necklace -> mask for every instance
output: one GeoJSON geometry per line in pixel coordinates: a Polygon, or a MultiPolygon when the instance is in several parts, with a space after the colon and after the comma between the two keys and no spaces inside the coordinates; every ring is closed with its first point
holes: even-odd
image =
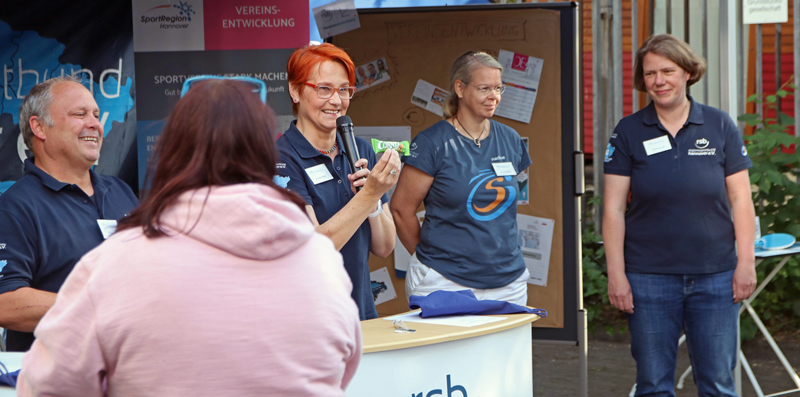
{"type": "Polygon", "coordinates": [[[484,123],[481,131],[477,138],[472,135],[469,131],[467,131],[463,124],[456,118],[458,117],[454,117],[454,118],[465,132],[466,132],[476,145],[479,149],[481,147],[480,138],[485,130],[485,125],[484,123]]]}
{"type": "Polygon", "coordinates": [[[339,142],[334,142],[334,144],[332,148],[326,151],[321,150],[319,149],[315,149],[319,152],[323,154],[329,154],[333,152],[337,149],[338,143],[339,142]]]}

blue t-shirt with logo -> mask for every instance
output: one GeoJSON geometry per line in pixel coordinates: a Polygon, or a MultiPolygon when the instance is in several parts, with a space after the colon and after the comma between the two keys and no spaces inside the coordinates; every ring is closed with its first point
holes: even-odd
{"type": "Polygon", "coordinates": [[[482,289],[503,287],[514,281],[524,272],[525,268],[517,236],[516,203],[519,193],[517,174],[531,165],[531,159],[520,136],[511,128],[491,120],[490,133],[479,147],[470,139],[460,134],[446,121],[441,121],[418,134],[412,142],[409,155],[404,162],[435,178],[424,200],[426,213],[416,251],[418,259],[450,280],[468,287],[482,289]],[[493,165],[506,171],[497,173],[493,165]]]}
{"type": "Polygon", "coordinates": [[[604,167],[604,173],[630,177],[630,203],[625,218],[626,227],[624,249],[626,272],[660,274],[710,274],[734,269],[737,261],[733,223],[725,178],[752,166],[740,134],[730,116],[720,110],[697,103],[690,98],[691,106],[686,123],[673,138],[661,124],[653,104],[620,121],[610,139],[606,152],[604,167]]]}

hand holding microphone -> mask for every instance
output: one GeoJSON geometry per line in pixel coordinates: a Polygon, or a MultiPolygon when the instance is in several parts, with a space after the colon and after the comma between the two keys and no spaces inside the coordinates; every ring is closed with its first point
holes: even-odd
{"type": "Polygon", "coordinates": [[[342,139],[342,144],[346,154],[351,170],[356,170],[348,176],[357,193],[364,186],[371,192],[377,195],[382,195],[396,184],[399,176],[399,171],[401,167],[399,154],[394,150],[387,150],[371,171],[366,168],[368,163],[366,159],[360,157],[353,132],[353,124],[351,119],[347,116],[342,116],[336,119],[337,131],[342,139]]]}

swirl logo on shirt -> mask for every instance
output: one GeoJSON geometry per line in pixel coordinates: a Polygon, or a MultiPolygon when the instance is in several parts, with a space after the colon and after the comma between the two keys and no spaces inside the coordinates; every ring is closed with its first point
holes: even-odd
{"type": "Polygon", "coordinates": [[[511,205],[515,203],[517,193],[515,188],[506,182],[512,181],[513,177],[509,176],[497,177],[492,170],[481,170],[478,175],[471,179],[469,185],[473,186],[468,197],[466,205],[469,214],[475,219],[479,221],[489,221],[495,219],[504,213],[511,205]]]}

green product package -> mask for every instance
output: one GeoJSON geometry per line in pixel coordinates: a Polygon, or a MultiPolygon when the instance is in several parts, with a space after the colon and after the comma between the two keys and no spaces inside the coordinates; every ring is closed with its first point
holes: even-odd
{"type": "Polygon", "coordinates": [[[409,146],[410,146],[408,141],[395,142],[393,141],[383,141],[373,138],[371,139],[372,147],[376,154],[381,153],[389,149],[393,149],[398,151],[401,155],[408,156],[410,155],[409,146]]]}

